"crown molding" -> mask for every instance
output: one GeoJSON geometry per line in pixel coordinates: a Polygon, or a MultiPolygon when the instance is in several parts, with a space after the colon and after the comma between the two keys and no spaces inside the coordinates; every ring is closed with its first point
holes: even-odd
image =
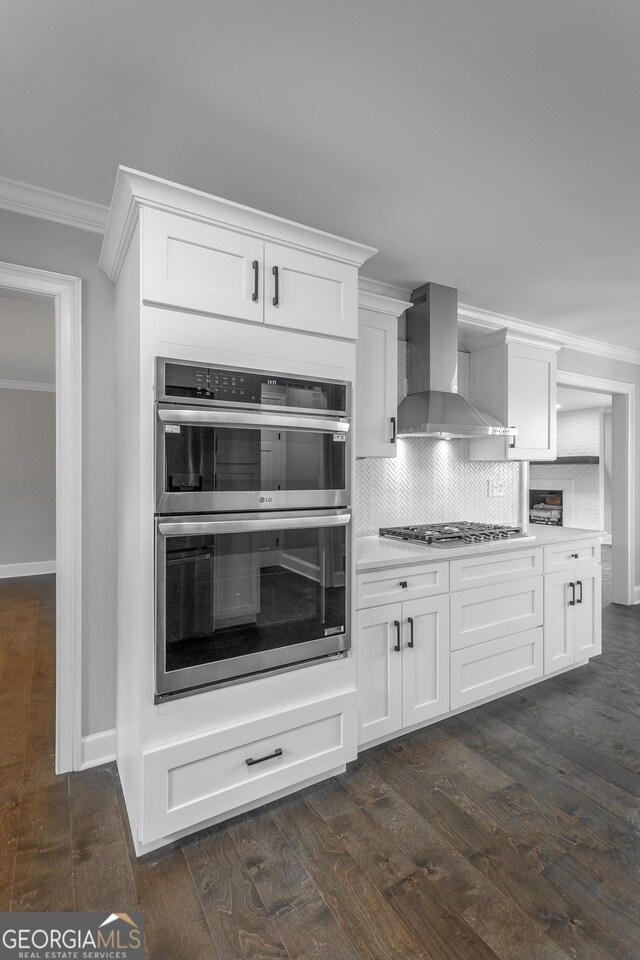
{"type": "Polygon", "coordinates": [[[360,293],[368,293],[401,301],[407,301],[407,305],[405,309],[412,305],[410,299],[412,291],[411,288],[385,282],[362,276],[359,276],[358,286],[360,293]]]}
{"type": "Polygon", "coordinates": [[[361,277],[358,284],[358,305],[359,309],[394,317],[397,318],[406,310],[412,306],[411,302],[395,298],[372,291],[368,288],[368,281],[363,282],[361,277]]]}
{"type": "Polygon", "coordinates": [[[0,208],[35,217],[41,218],[97,233],[104,233],[109,209],[102,205],[6,178],[0,177],[0,208]]]}
{"type": "Polygon", "coordinates": [[[268,241],[275,241],[296,249],[308,250],[360,268],[365,261],[378,252],[376,248],[345,239],[256,209],[119,165],[99,263],[100,267],[113,282],[117,280],[141,208],[148,207],[258,237],[268,241]]]}
{"type": "MultiPolygon", "coordinates": [[[[203,204],[208,206],[207,215],[211,217],[214,205],[219,216],[221,210],[232,211],[243,221],[242,228],[260,233],[259,224],[268,221],[273,236],[283,229],[291,236],[291,228],[316,236],[317,240],[337,247],[329,254],[350,260],[359,265],[376,252],[375,248],[353,243],[219,198],[120,166],[111,207],[95,203],[0,176],[0,208],[102,234],[106,231],[108,219],[112,224],[109,230],[117,236],[105,237],[99,266],[115,281],[134,227],[139,205],[144,203],[177,213],[187,197],[201,209],[203,204]]],[[[479,334],[506,327],[514,339],[537,344],[546,340],[549,347],[566,348],[640,366],[640,351],[622,347],[460,303],[458,307],[458,319],[477,326],[479,334]]],[[[408,302],[412,292],[411,288],[360,276],[358,289],[361,293],[408,302]]]]}
{"type": "Polygon", "coordinates": [[[55,392],[55,384],[38,382],[8,380],[0,379],[0,389],[24,390],[40,392],[55,392]]]}
{"type": "Polygon", "coordinates": [[[479,330],[488,333],[500,328],[506,328],[509,332],[509,339],[532,344],[538,346],[545,345],[549,348],[559,350],[564,348],[640,366],[640,351],[607,343],[594,339],[572,334],[558,329],[532,323],[478,308],[465,304],[458,304],[458,320],[477,326],[479,330]]]}

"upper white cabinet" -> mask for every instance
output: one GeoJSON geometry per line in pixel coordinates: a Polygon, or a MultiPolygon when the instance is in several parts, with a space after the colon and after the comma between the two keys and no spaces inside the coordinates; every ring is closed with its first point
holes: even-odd
{"type": "Polygon", "coordinates": [[[144,302],[183,310],[327,336],[355,340],[357,335],[358,269],[376,250],[132,170],[120,167],[100,262],[102,269],[116,281],[140,211],[141,293],[144,302]]]}
{"type": "Polygon", "coordinates": [[[491,415],[507,426],[517,427],[518,433],[515,438],[502,437],[476,438],[470,441],[469,454],[471,460],[554,460],[556,456],[556,401],[557,347],[552,344],[540,346],[518,340],[510,331],[503,329],[471,341],[466,344],[470,352],[470,400],[483,411],[491,415]]]}
{"type": "Polygon", "coordinates": [[[397,449],[396,426],[397,400],[397,319],[412,304],[371,293],[361,288],[359,292],[358,317],[358,335],[356,355],[356,457],[395,457],[397,449]]]}

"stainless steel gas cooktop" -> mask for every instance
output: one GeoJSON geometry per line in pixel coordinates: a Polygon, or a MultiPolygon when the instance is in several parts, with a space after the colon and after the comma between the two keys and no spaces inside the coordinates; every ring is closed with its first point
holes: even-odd
{"type": "Polygon", "coordinates": [[[523,532],[522,527],[515,525],[496,525],[463,521],[446,524],[426,524],[401,527],[379,528],[379,536],[409,542],[414,542],[438,548],[450,548],[465,545],[483,544],[496,541],[530,540],[535,538],[523,532]]]}

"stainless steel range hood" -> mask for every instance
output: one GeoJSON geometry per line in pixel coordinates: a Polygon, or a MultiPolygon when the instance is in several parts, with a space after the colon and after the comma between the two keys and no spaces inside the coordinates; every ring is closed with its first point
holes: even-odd
{"type": "Polygon", "coordinates": [[[457,290],[434,283],[427,283],[414,291],[411,298],[413,305],[407,312],[408,372],[408,394],[398,408],[398,437],[416,436],[458,438],[517,435],[517,429],[506,426],[479,410],[457,393],[457,290]]]}

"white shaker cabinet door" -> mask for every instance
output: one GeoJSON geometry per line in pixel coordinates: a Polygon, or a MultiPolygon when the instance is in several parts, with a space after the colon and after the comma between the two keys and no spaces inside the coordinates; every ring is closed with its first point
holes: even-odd
{"type": "Polygon", "coordinates": [[[358,611],[357,617],[356,657],[357,671],[359,745],[369,742],[401,730],[402,725],[402,652],[400,638],[402,609],[400,603],[358,611]]]}
{"type": "Polygon", "coordinates": [[[546,674],[572,665],[575,659],[573,629],[573,613],[574,607],[571,602],[573,598],[572,575],[570,571],[546,575],[544,579],[544,669],[546,674]]]}
{"type": "Polygon", "coordinates": [[[145,301],[235,319],[263,323],[263,240],[205,223],[151,209],[144,209],[143,214],[142,270],[142,296],[145,301]]]}
{"type": "Polygon", "coordinates": [[[577,662],[600,654],[602,649],[601,596],[601,568],[598,564],[582,567],[577,567],[575,571],[576,595],[576,604],[573,608],[575,628],[574,632],[575,658],[577,662]]]}
{"type": "Polygon", "coordinates": [[[356,457],[395,457],[397,452],[396,424],[397,404],[397,320],[395,316],[387,316],[360,309],[356,355],[356,457]]]}
{"type": "Polygon", "coordinates": [[[449,709],[449,599],[447,594],[403,603],[403,725],[407,727],[446,713],[449,709]]]}
{"type": "Polygon", "coordinates": [[[353,266],[320,256],[271,243],[265,243],[264,318],[266,324],[328,336],[355,340],[357,336],[357,269],[353,266]]]}

